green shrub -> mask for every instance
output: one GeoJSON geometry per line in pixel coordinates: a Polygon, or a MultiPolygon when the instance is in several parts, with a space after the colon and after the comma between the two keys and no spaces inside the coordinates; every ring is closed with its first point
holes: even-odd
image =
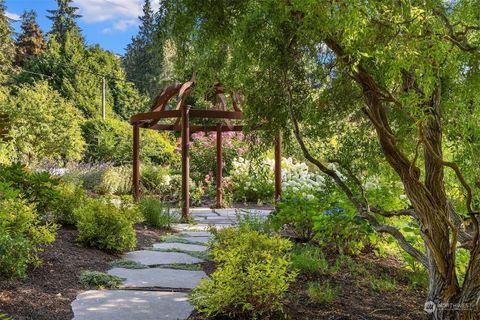
{"type": "Polygon", "coordinates": [[[118,208],[114,205],[103,201],[99,199],[93,199],[88,201],[82,206],[74,210],[74,215],[77,222],[76,225],[79,232],[78,237],[78,241],[88,246],[114,252],[122,252],[128,250],[134,249],[136,245],[136,234],[133,225],[136,219],[137,212],[133,209],[125,208],[118,208]]]}
{"type": "MultiPolygon", "coordinates": [[[[83,135],[87,143],[87,148],[85,154],[85,158],[91,162],[112,162],[116,165],[122,165],[131,163],[132,159],[132,126],[127,122],[112,118],[104,120],[100,118],[88,119],[82,126],[83,135]]],[[[165,133],[161,133],[150,130],[144,130],[141,135],[140,142],[141,147],[140,152],[140,156],[143,161],[159,164],[175,162],[179,157],[174,152],[177,144],[172,135],[165,133]]]]}
{"type": "Polygon", "coordinates": [[[58,179],[51,177],[49,173],[45,172],[33,172],[24,165],[22,164],[16,163],[9,166],[3,165],[0,164],[0,182],[7,183],[13,188],[19,190],[25,200],[35,205],[36,209],[40,214],[44,214],[48,211],[58,195],[55,188],[59,183],[58,179]]]}
{"type": "Polygon", "coordinates": [[[292,267],[297,270],[302,274],[306,274],[310,275],[315,274],[327,274],[329,270],[329,266],[328,262],[325,257],[321,248],[310,245],[304,246],[297,246],[293,252],[292,257],[292,267]]]}
{"type": "Polygon", "coordinates": [[[329,304],[336,300],[339,294],[337,288],[332,288],[329,282],[322,283],[318,282],[309,282],[308,284],[307,293],[310,303],[322,305],[329,304]]]}
{"type": "Polygon", "coordinates": [[[123,279],[117,276],[110,275],[106,273],[95,271],[84,271],[80,276],[80,281],[83,286],[87,288],[100,289],[107,289],[105,288],[114,289],[119,288],[122,283],[123,279]]]}
{"type": "Polygon", "coordinates": [[[119,167],[110,167],[105,169],[102,173],[100,179],[100,183],[95,187],[95,191],[96,191],[102,194],[130,194],[132,190],[132,170],[131,166],[123,166],[119,167]]]}
{"type": "Polygon", "coordinates": [[[73,183],[61,183],[57,188],[58,196],[55,200],[53,204],[53,215],[56,222],[65,225],[75,225],[74,210],[82,205],[87,199],[87,195],[86,191],[77,185],[73,183]]]}
{"type": "Polygon", "coordinates": [[[394,291],[398,289],[398,284],[395,279],[390,278],[388,277],[384,277],[380,278],[372,277],[370,281],[371,281],[371,285],[374,290],[382,292],[394,291]]]}
{"type": "Polygon", "coordinates": [[[274,174],[273,169],[274,163],[272,159],[261,158],[253,160],[239,158],[232,161],[232,170],[230,171],[233,190],[233,200],[240,201],[273,202],[274,194],[274,174]]]}
{"type": "Polygon", "coordinates": [[[211,275],[211,279],[203,279],[198,287],[194,289],[190,297],[191,302],[201,312],[205,312],[208,316],[225,315],[236,318],[253,319],[264,319],[282,310],[282,301],[290,283],[295,279],[296,274],[290,270],[289,252],[292,246],[290,242],[277,236],[270,237],[253,230],[237,229],[229,228],[214,233],[215,237],[212,246],[211,255],[214,261],[218,263],[218,269],[211,275]]]}
{"type": "Polygon", "coordinates": [[[169,167],[167,167],[156,165],[147,165],[141,165],[141,183],[144,190],[150,193],[160,194],[163,193],[167,194],[170,193],[169,190],[170,183],[172,179],[170,175],[169,167]]]}
{"type": "Polygon", "coordinates": [[[304,198],[301,192],[297,193],[292,193],[285,195],[277,205],[277,210],[271,217],[271,221],[274,228],[278,231],[286,227],[291,236],[301,241],[308,242],[315,236],[314,227],[314,218],[321,214],[321,206],[318,198],[311,198],[313,199],[304,198]]]}
{"type": "Polygon", "coordinates": [[[26,272],[28,264],[30,261],[29,257],[31,249],[31,246],[27,239],[23,237],[17,237],[13,238],[2,228],[0,228],[0,278],[20,278],[24,276],[26,272]]]}
{"type": "Polygon", "coordinates": [[[56,226],[49,223],[42,223],[40,216],[37,213],[34,205],[27,202],[19,197],[19,191],[11,188],[6,183],[0,183],[0,277],[9,278],[23,277],[26,271],[27,265],[31,263],[36,264],[41,263],[36,253],[41,251],[44,246],[53,242],[55,238],[56,230],[56,226]]]}
{"type": "Polygon", "coordinates": [[[179,220],[175,213],[170,211],[170,208],[158,200],[150,198],[143,198],[140,203],[140,209],[142,213],[146,223],[151,226],[168,229],[171,228],[171,225],[179,220]]]}

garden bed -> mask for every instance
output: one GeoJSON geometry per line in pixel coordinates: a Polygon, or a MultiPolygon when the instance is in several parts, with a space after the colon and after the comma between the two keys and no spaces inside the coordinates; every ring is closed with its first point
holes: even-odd
{"type": "MultiPolygon", "coordinates": [[[[27,276],[24,280],[13,282],[0,282],[0,313],[3,312],[17,320],[65,320],[73,317],[70,305],[80,291],[85,290],[79,282],[79,276],[83,270],[107,271],[112,261],[121,258],[116,254],[110,254],[100,250],[82,247],[75,240],[78,233],[75,229],[63,227],[58,232],[56,239],[52,246],[47,247],[40,255],[43,263],[40,267],[29,269],[27,276]]],[[[153,228],[147,228],[140,224],[135,227],[137,236],[137,248],[143,248],[159,240],[165,231],[153,228]]]]}

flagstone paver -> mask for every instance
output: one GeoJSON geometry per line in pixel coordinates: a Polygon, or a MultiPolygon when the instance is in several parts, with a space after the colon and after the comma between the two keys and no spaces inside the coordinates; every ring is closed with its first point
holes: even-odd
{"type": "Polygon", "coordinates": [[[153,248],[157,249],[174,250],[191,251],[198,252],[202,252],[206,251],[207,247],[202,245],[193,244],[179,243],[173,243],[164,242],[162,243],[157,243],[153,244],[153,248]]]}
{"type": "Polygon", "coordinates": [[[204,261],[204,260],[194,257],[184,253],[172,252],[163,252],[147,250],[143,250],[141,251],[135,251],[127,253],[124,257],[124,259],[134,261],[146,265],[174,264],[191,264],[200,263],[204,261]]]}
{"type": "Polygon", "coordinates": [[[168,320],[187,319],[193,310],[185,293],[175,292],[143,291],[125,290],[92,290],[81,293],[72,304],[72,308],[74,315],[74,320],[168,320]]]}
{"type": "Polygon", "coordinates": [[[192,289],[198,285],[201,279],[208,276],[202,271],[193,271],[173,269],[152,268],[144,269],[136,269],[114,268],[107,272],[108,273],[125,279],[121,288],[163,288],[186,289],[192,289]]]}

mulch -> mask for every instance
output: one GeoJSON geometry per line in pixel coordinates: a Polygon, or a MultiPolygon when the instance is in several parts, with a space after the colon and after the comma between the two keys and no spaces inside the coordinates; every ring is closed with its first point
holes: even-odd
{"type": "MultiPolygon", "coordinates": [[[[108,253],[95,249],[83,247],[75,241],[78,232],[74,228],[62,227],[58,232],[55,242],[39,254],[43,262],[41,266],[29,269],[27,276],[24,280],[12,282],[0,281],[0,314],[4,313],[16,320],[65,320],[73,317],[70,304],[80,292],[85,290],[79,282],[79,277],[82,271],[91,270],[106,272],[110,267],[110,263],[114,260],[119,259],[121,255],[108,253]]],[[[135,226],[137,234],[137,248],[144,248],[159,240],[166,231],[140,225],[135,226]]]]}

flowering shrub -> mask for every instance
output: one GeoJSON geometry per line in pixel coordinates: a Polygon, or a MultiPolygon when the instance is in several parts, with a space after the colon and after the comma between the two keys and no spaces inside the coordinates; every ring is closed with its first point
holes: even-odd
{"type": "MultiPolygon", "coordinates": [[[[203,132],[199,132],[191,134],[190,153],[191,177],[196,181],[201,181],[207,176],[214,176],[216,171],[216,132],[211,132],[207,134],[203,132]]],[[[246,149],[246,144],[244,141],[244,135],[240,132],[226,132],[222,134],[222,158],[224,175],[228,176],[231,169],[234,158],[243,155],[246,149]]]]}
{"type": "MultiPolygon", "coordinates": [[[[233,161],[231,175],[233,182],[234,199],[248,201],[272,201],[274,192],[274,160],[266,158],[258,160],[248,160],[240,157],[233,161]]],[[[300,162],[295,162],[292,158],[282,159],[282,190],[284,196],[300,193],[304,197],[310,200],[314,198],[316,193],[324,188],[325,182],[323,176],[309,170],[308,166],[304,163],[300,162]]]]}

